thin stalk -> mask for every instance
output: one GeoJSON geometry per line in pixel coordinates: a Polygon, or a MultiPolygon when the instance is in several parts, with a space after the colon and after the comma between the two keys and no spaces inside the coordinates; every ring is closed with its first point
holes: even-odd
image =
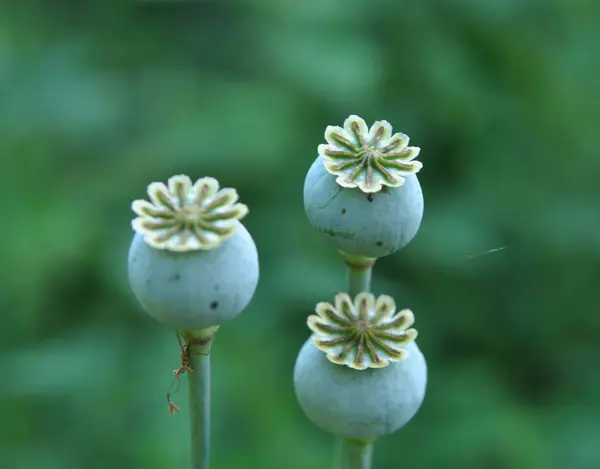
{"type": "Polygon", "coordinates": [[[358,440],[350,439],[343,439],[342,442],[343,448],[342,453],[345,460],[345,468],[350,469],[371,469],[372,465],[373,441],[358,440]]]}
{"type": "Polygon", "coordinates": [[[372,266],[354,266],[348,265],[348,293],[352,299],[359,293],[364,292],[369,292],[371,289],[372,266]]]}
{"type": "Polygon", "coordinates": [[[191,447],[191,469],[210,469],[210,380],[210,350],[213,337],[216,332],[216,328],[210,328],[200,331],[186,331],[181,333],[187,341],[186,350],[190,370],[188,370],[189,404],[191,447]]]}
{"type": "Polygon", "coordinates": [[[376,260],[375,258],[370,258],[348,254],[341,251],[337,251],[344,259],[347,267],[348,287],[347,293],[353,298],[359,293],[364,292],[370,292],[371,288],[371,278],[373,265],[375,264],[376,260]]]}
{"type": "Polygon", "coordinates": [[[189,395],[190,428],[191,438],[191,469],[209,469],[210,465],[210,355],[191,354],[190,359],[190,367],[194,370],[188,373],[189,395]]]}

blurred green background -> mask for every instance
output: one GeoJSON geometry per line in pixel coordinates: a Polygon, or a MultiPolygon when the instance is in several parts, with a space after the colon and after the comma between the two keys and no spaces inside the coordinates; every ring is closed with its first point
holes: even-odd
{"type": "Polygon", "coordinates": [[[303,212],[302,185],[326,126],[356,113],[368,120],[387,119],[422,149],[420,178],[427,203],[419,236],[404,250],[377,263],[373,288],[415,311],[421,346],[431,367],[428,394],[420,413],[407,427],[377,443],[374,468],[515,469],[600,469],[600,303],[597,286],[600,275],[600,163],[598,142],[600,115],[600,3],[591,1],[454,1],[418,2],[366,0],[60,1],[5,0],[0,8],[0,185],[2,213],[0,255],[0,467],[8,469],[131,468],[171,469],[188,467],[188,427],[186,386],[173,398],[183,412],[170,417],[164,397],[180,358],[174,334],[143,314],[129,290],[126,274],[132,199],[145,197],[146,184],[180,173],[217,177],[224,186],[235,187],[252,212],[244,221],[256,240],[261,260],[261,283],[247,312],[220,330],[213,349],[213,468],[312,469],[331,467],[333,440],[306,420],[293,396],[292,371],[296,354],[309,333],[304,320],[317,302],[330,300],[345,284],[344,267],[336,253],[308,225],[303,212]],[[507,249],[483,255],[476,254],[503,246],[507,249]]]}

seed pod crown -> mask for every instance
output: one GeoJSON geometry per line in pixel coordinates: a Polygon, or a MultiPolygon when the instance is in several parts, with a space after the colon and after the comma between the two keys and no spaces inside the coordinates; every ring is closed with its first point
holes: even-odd
{"type": "Polygon", "coordinates": [[[312,338],[316,347],[327,354],[327,358],[334,363],[347,366],[354,369],[361,370],[368,368],[381,368],[389,366],[390,362],[404,360],[408,353],[405,347],[416,339],[417,331],[410,327],[414,322],[414,314],[407,308],[396,313],[396,303],[390,296],[382,295],[377,298],[371,293],[358,293],[353,302],[348,294],[340,293],[335,296],[335,304],[322,302],[317,305],[316,314],[309,317],[307,323],[313,334],[312,338]]]}
{"type": "Polygon", "coordinates": [[[420,148],[408,146],[409,137],[402,133],[392,134],[392,127],[390,123],[384,120],[375,122],[369,129],[363,119],[355,115],[351,115],[345,121],[343,127],[337,126],[327,126],[325,133],[326,144],[318,145],[318,153],[322,157],[326,170],[337,177],[336,181],[341,187],[352,188],[358,187],[363,193],[378,193],[384,186],[397,187],[403,184],[405,175],[417,173],[422,167],[422,163],[414,160],[420,153],[420,148]]]}
{"type": "Polygon", "coordinates": [[[142,236],[147,243],[153,248],[179,252],[214,249],[226,239],[232,236],[238,226],[236,222],[244,217],[248,212],[248,206],[237,202],[238,194],[236,190],[231,188],[220,189],[218,181],[210,176],[199,179],[193,184],[187,175],[175,175],[168,180],[168,185],[158,182],[151,183],[148,188],[149,202],[145,200],[135,200],[131,206],[137,216],[132,223],[133,229],[142,236]]]}

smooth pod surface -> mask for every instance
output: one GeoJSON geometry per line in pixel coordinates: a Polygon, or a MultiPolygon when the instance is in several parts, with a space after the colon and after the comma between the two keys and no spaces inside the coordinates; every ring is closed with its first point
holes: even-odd
{"type": "Polygon", "coordinates": [[[259,276],[258,254],[253,239],[243,225],[237,221],[239,226],[233,236],[226,240],[217,248],[205,251],[173,252],[150,247],[139,234],[135,234],[130,248],[128,262],[129,279],[133,292],[147,313],[160,322],[176,329],[201,329],[233,319],[248,305],[255,291],[259,276]]]}
{"type": "Polygon", "coordinates": [[[405,175],[405,182],[402,186],[393,188],[385,186],[380,192],[369,195],[356,188],[343,188],[336,183],[336,177],[325,170],[321,157],[317,157],[307,174],[304,186],[304,207],[310,224],[318,231],[324,234],[338,249],[350,254],[374,258],[386,256],[407,245],[417,233],[422,219],[424,204],[422,190],[416,175],[405,175]]]}
{"type": "Polygon", "coordinates": [[[414,341],[407,346],[408,355],[405,360],[392,363],[389,367],[377,369],[355,370],[345,366],[331,363],[323,352],[317,349],[309,337],[297,357],[294,372],[294,385],[297,398],[302,409],[309,419],[319,427],[335,435],[347,438],[374,438],[390,434],[403,426],[416,414],[424,399],[427,379],[427,366],[424,357],[414,341]]]}

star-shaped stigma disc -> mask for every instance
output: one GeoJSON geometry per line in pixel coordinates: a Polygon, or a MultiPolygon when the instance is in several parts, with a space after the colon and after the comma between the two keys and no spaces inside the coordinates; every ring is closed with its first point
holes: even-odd
{"type": "Polygon", "coordinates": [[[237,227],[237,222],[248,213],[248,206],[237,202],[238,198],[237,190],[230,188],[220,189],[217,179],[209,177],[198,179],[193,185],[190,177],[183,175],[170,177],[168,185],[158,182],[151,183],[148,188],[149,202],[145,200],[135,200],[131,206],[137,217],[132,222],[133,229],[143,236],[145,241],[154,248],[178,252],[213,249],[219,246],[224,240],[233,235],[237,227]]]}
{"type": "Polygon", "coordinates": [[[327,126],[325,133],[326,144],[318,145],[318,152],[322,159],[326,170],[331,174],[337,176],[336,181],[340,186],[347,188],[357,188],[366,193],[375,193],[381,190],[383,186],[396,187],[403,185],[406,175],[417,173],[422,167],[422,163],[414,160],[420,153],[420,148],[408,146],[409,137],[401,133],[392,134],[392,125],[386,121],[376,121],[369,129],[363,119],[355,115],[351,115],[345,121],[343,127],[335,126],[327,126]]]}
{"type": "Polygon", "coordinates": [[[324,302],[317,304],[316,313],[308,318],[308,326],[313,332],[312,339],[316,347],[325,353],[331,362],[359,370],[370,368],[380,368],[388,366],[390,362],[402,360],[409,354],[405,347],[417,337],[417,331],[410,327],[414,322],[414,315],[408,308],[397,312],[394,299],[384,294],[376,299],[373,294],[364,292],[357,295],[353,302],[348,294],[340,293],[335,296],[335,304],[324,302]]]}

